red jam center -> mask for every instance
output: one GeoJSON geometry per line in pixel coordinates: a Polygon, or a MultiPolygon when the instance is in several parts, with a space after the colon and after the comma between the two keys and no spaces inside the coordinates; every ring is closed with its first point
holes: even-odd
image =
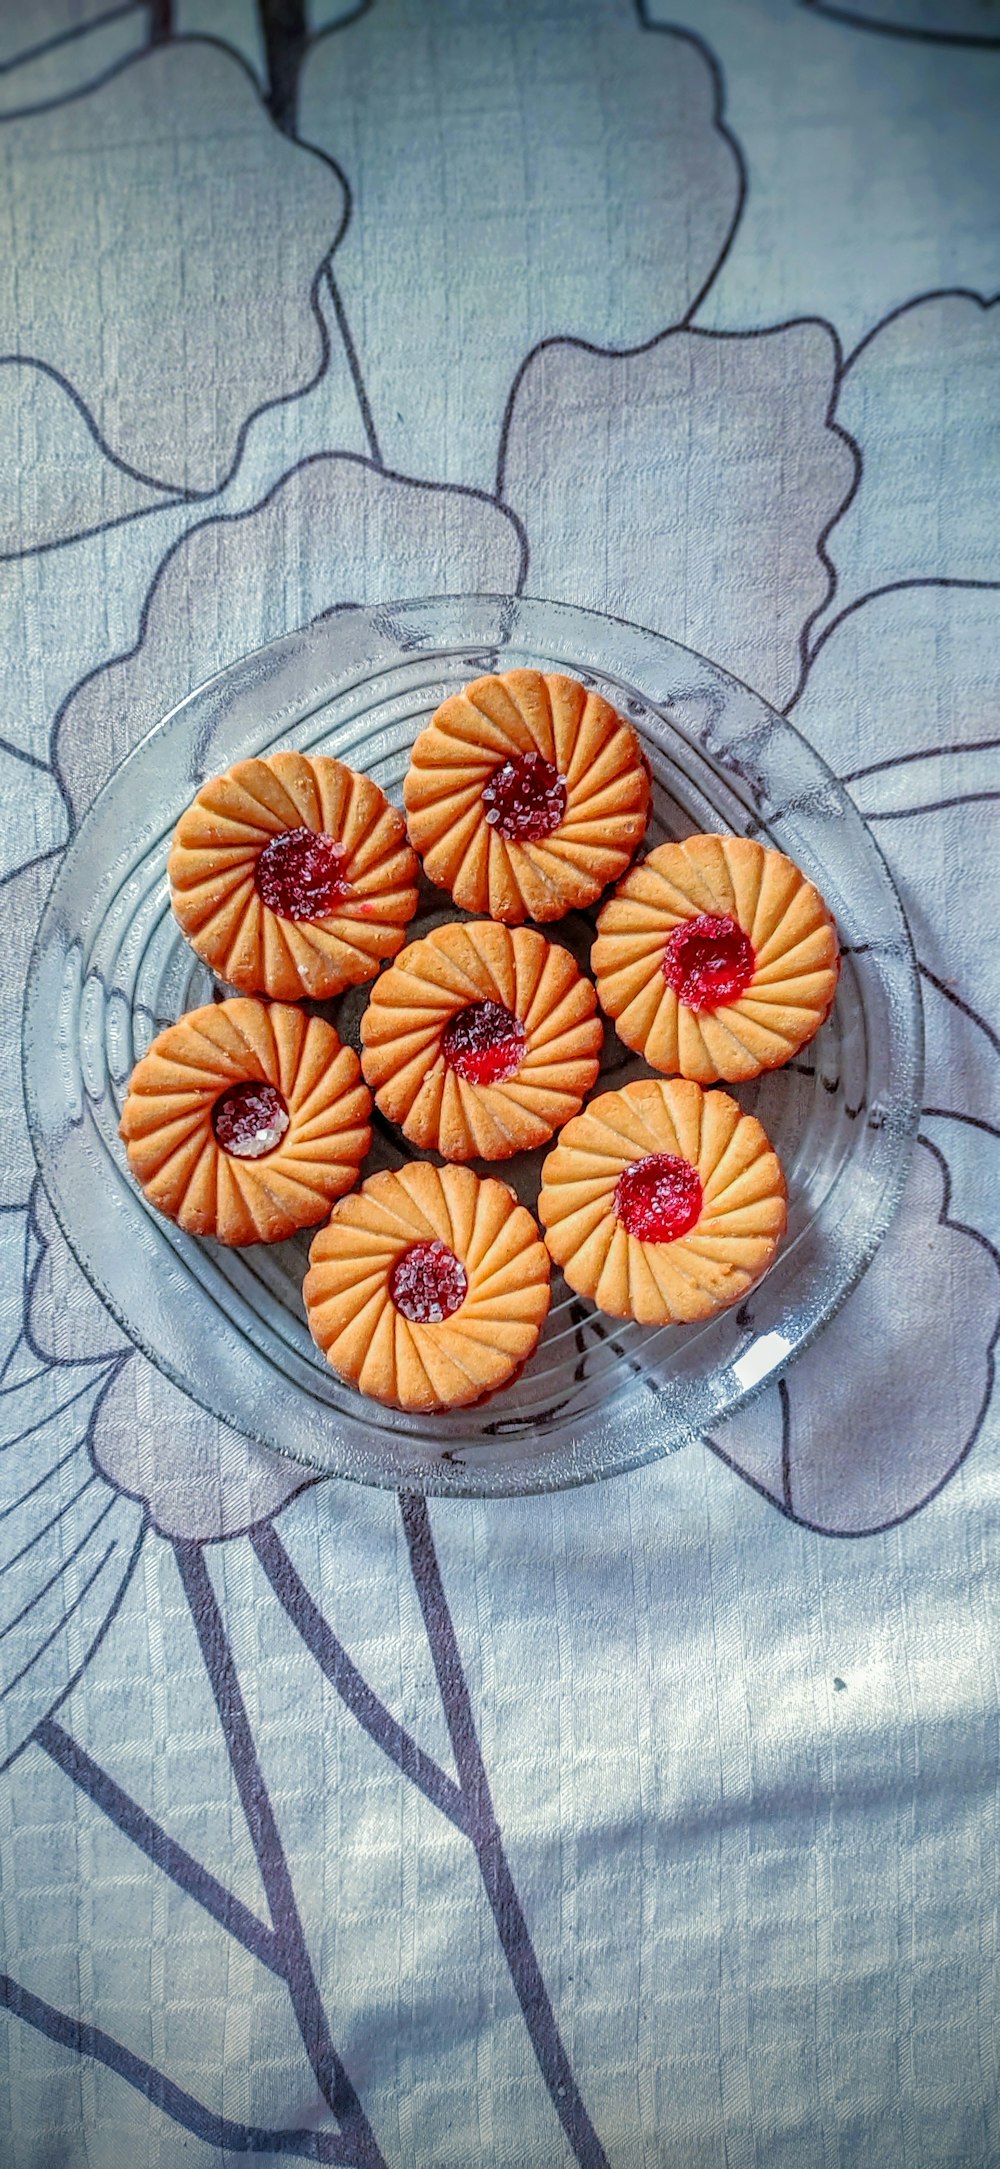
{"type": "Polygon", "coordinates": [[[397,1261],[390,1278],[389,1293],[398,1311],[411,1323],[440,1323],[459,1309],[467,1294],[468,1282],[464,1267],[452,1251],[440,1240],[413,1244],[397,1261]]]}
{"type": "Polygon", "coordinates": [[[703,1198],[702,1184],[696,1169],[687,1160],[668,1153],[656,1153],[643,1158],[624,1170],[615,1187],[615,1208],[618,1219],[629,1235],[648,1243],[672,1242],[692,1230],[701,1215],[703,1198]]]}
{"type": "Polygon", "coordinates": [[[566,812],[567,794],[565,781],[554,767],[536,752],[512,757],[491,776],[482,793],[487,823],[507,840],[525,843],[539,840],[549,835],[561,824],[566,812]]]}
{"type": "Polygon", "coordinates": [[[212,1124],[217,1143],[226,1152],[238,1158],[260,1158],[274,1149],[289,1126],[289,1115],[284,1097],[274,1085],[265,1081],[246,1081],[230,1086],[215,1102],[212,1113],[212,1124]]]}
{"type": "Polygon", "coordinates": [[[756,966],[755,952],[747,935],[731,916],[704,914],[681,924],[672,931],[665,948],[662,967],[664,977],[685,1006],[693,1010],[712,1010],[738,1000],[750,985],[756,966]]]}
{"type": "Polygon", "coordinates": [[[285,920],[320,920],[330,915],[337,901],[347,893],[349,884],[341,877],[346,848],[329,834],[302,827],[281,832],[267,843],[258,856],[255,873],[257,891],[265,907],[285,920]]]}
{"type": "Polygon", "coordinates": [[[524,1027],[518,1018],[500,1003],[488,1000],[467,1006],[451,1018],[442,1035],[442,1052],[448,1065],[464,1080],[481,1085],[491,1084],[510,1077],[520,1066],[526,1042],[524,1027]]]}

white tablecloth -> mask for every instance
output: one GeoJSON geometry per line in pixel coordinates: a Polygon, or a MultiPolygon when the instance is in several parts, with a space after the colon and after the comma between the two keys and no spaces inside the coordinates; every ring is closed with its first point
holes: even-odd
{"type": "Polygon", "coordinates": [[[996,529],[999,22],[993,0],[702,0],[675,20],[651,0],[377,0],[366,6],[40,0],[0,11],[0,502],[3,1100],[0,1451],[0,1908],[4,1945],[0,2154],[15,2169],[157,2169],[284,2157],[397,2168],[984,2169],[1000,2160],[996,1592],[998,1461],[992,1354],[998,1323],[997,753],[999,564],[996,529]],[[159,715],[226,661],[338,604],[444,591],[520,589],[611,609],[691,643],[785,709],[849,785],[901,887],[920,960],[927,1030],[926,1107],[903,1208],[865,1282],[784,1383],[700,1447],[600,1487],[522,1502],[424,1504],[304,1476],[252,1449],[169,1385],[104,1312],[57,1231],[37,1181],[21,1108],[18,1039],[27,960],[52,871],[98,785],[159,715]]]}

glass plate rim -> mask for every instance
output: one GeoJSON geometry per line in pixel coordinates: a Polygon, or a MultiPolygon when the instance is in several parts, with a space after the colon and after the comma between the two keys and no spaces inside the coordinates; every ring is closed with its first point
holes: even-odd
{"type": "MultiPolygon", "coordinates": [[[[482,605],[513,612],[535,608],[571,623],[581,619],[637,635],[668,657],[681,654],[749,697],[781,730],[794,738],[827,787],[862,830],[893,907],[899,932],[909,998],[903,1034],[908,1058],[907,1092],[896,1113],[897,1154],[859,1249],[830,1299],[766,1373],[731,1396],[715,1420],[722,1426],[781,1381],[858,1288],[896,1215],[908,1173],[921,1114],[924,1062],[924,1026],[918,963],[908,919],[893,875],[880,844],[839,778],[792,718],[777,710],[743,678],[684,642],[617,613],[528,593],[470,590],[384,600],[376,604],[335,604],[298,627],[248,650],[202,680],[153,723],[102,782],[60,854],[42,908],[30,958],[22,1006],[21,1077],[29,1137],[44,1193],[75,1262],[130,1342],[195,1405],[234,1428],[230,1412],[204,1394],[135,1326],[83,1256],[78,1236],[45,1161],[43,1127],[28,1071],[28,1021],[43,960],[45,942],[67,861],[99,816],[104,798],[161,733],[186,710],[263,658],[275,659],[310,633],[336,620],[372,624],[411,612],[482,605]]],[[[709,1435],[699,1422],[664,1442],[650,1436],[609,1466],[547,1473],[542,1453],[531,1463],[511,1463],[511,1482],[483,1481],[474,1465],[451,1462],[411,1477],[322,1462],[241,1422],[237,1435],[301,1468],[315,1481],[330,1475],[372,1488],[454,1498],[539,1496],[609,1480],[665,1458],[709,1435]]],[[[618,1403],[622,1419],[650,1402],[640,1379],[618,1403]]],[[[432,643],[425,652],[445,654],[478,644],[471,640],[432,643]]],[[[347,672],[329,688],[331,693],[350,681],[347,672]]],[[[704,751],[702,756],[718,767],[717,757],[704,751]]]]}

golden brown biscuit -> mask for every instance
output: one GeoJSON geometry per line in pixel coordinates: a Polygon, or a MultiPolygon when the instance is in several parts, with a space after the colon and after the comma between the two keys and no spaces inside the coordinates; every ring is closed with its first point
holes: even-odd
{"type": "Polygon", "coordinates": [[[479,679],[445,701],[415,743],[404,788],[409,833],[431,881],[449,890],[460,907],[515,925],[530,917],[544,923],[590,903],[627,867],[645,832],[650,800],[649,774],[636,734],[600,694],[561,674],[521,669],[479,679]]]}
{"type": "Polygon", "coordinates": [[[741,1300],[768,1270],[786,1225],[786,1187],[780,1164],[761,1125],[723,1091],[706,1092],[691,1081],[649,1079],[600,1095],[568,1125],[543,1166],[539,1210],[548,1249],[572,1288],[592,1299],[607,1314],[657,1325],[705,1319],[741,1300]]]}
{"type": "Polygon", "coordinates": [[[550,1303],[550,1263],[533,1218],[504,1183],[464,1168],[418,1162],[370,1177],[356,1194],[343,1200],[312,1244],[304,1294],[311,1333],[338,1376],[385,1405],[426,1412],[472,1405],[510,1382],[535,1349],[550,1303]]]}
{"type": "Polygon", "coordinates": [[[594,991],[567,951],[530,928],[514,929],[489,920],[444,925],[406,948],[376,984],[362,1022],[362,1068],[381,1112],[419,1147],[436,1149],[451,1160],[502,1159],[544,1143],[580,1106],[597,1078],[603,1037],[594,991]]]}
{"type": "Polygon", "coordinates": [[[206,782],[178,824],[167,864],[173,910],[191,945],[219,976],[247,993],[263,992],[277,999],[327,998],[375,976],[383,960],[397,954],[417,905],[418,864],[406,840],[405,822],[375,783],[333,758],[288,752],[242,762],[206,782]]]}
{"type": "Polygon", "coordinates": [[[658,1070],[703,1082],[744,1080],[781,1065],[813,1037],[829,1013],[836,992],[840,957],[834,922],[819,892],[787,857],[748,838],[697,834],[681,843],[664,843],[625,876],[597,917],[598,935],[591,957],[599,998],[622,1040],[658,1070]]]}
{"type": "Polygon", "coordinates": [[[132,1171],[155,1208],[193,1234],[213,1236],[228,1246],[276,1242],[325,1218],[333,1202],[353,1186],[371,1141],[371,1098],[354,1051],[342,1046],[333,1027],[299,1009],[240,997],[192,1011],[160,1034],[133,1070],[120,1124],[132,1171]]]}

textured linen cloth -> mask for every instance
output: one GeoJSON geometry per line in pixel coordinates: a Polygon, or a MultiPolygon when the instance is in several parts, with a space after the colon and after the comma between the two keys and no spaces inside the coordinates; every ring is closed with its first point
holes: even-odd
{"type": "Polygon", "coordinates": [[[998,1328],[997,746],[1000,561],[996,530],[999,20],[994,0],[642,0],[371,0],[371,5],[7,0],[0,10],[0,498],[3,1100],[0,1577],[0,2158],[13,2169],[197,2169],[258,2157],[418,2169],[868,2169],[986,2169],[1000,2161],[996,1584],[999,1463],[992,1352],[998,1328]],[[200,679],[337,604],[472,589],[546,594],[619,612],[690,643],[783,707],[850,787],[902,890],[920,961],[927,1036],[925,1110],[902,1210],[863,1284],[786,1380],[701,1446],[603,1486],[522,1502],[424,1504],[304,1476],[249,1447],[165,1381],[111,1320],[73,1262],[39,1189],[22,1112],[18,1042],[28,956],[53,869],[94,793],[139,736],[200,679]]]}

